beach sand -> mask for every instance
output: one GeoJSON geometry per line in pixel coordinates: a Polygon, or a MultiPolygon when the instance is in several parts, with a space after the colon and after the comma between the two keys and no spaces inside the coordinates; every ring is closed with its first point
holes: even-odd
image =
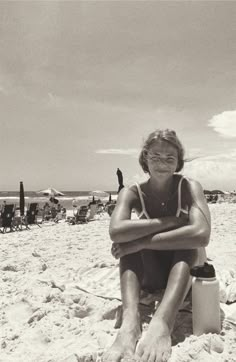
{"type": "MultiPolygon", "coordinates": [[[[34,224],[29,231],[0,234],[0,264],[1,342],[0,362],[77,362],[100,361],[102,353],[111,345],[117,332],[116,326],[121,303],[120,301],[118,263],[110,254],[111,241],[108,234],[109,216],[105,214],[96,220],[85,224],[73,225],[63,222],[57,224],[50,222],[43,224],[41,228],[34,224]]],[[[236,300],[236,226],[235,222],[236,204],[223,203],[210,205],[213,223],[211,241],[207,249],[208,256],[216,268],[221,284],[221,305],[222,331],[220,335],[210,334],[198,337],[192,336],[192,319],[187,304],[178,314],[172,337],[173,345],[170,362],[213,361],[236,362],[236,303],[225,304],[236,300]]],[[[150,319],[151,307],[142,305],[143,329],[147,327],[150,319]]]]}

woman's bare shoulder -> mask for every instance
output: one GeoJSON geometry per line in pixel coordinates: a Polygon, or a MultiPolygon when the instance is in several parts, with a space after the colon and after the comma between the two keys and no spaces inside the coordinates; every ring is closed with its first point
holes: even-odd
{"type": "Polygon", "coordinates": [[[137,202],[138,198],[137,192],[135,189],[135,185],[130,185],[132,186],[126,186],[120,190],[120,191],[117,198],[116,207],[115,211],[122,210],[132,210],[135,206],[137,202]]]}
{"type": "Polygon", "coordinates": [[[125,200],[129,200],[131,201],[137,198],[137,188],[135,184],[134,185],[128,186],[123,187],[119,193],[117,200],[117,202],[121,201],[121,202],[125,200]]]}
{"type": "MultiPolygon", "coordinates": [[[[211,223],[211,219],[210,212],[204,192],[203,188],[200,182],[196,180],[189,178],[188,177],[185,181],[187,186],[186,189],[186,198],[189,209],[193,208],[195,210],[197,209],[201,211],[199,214],[204,215],[204,220],[208,221],[207,222],[208,227],[210,228],[211,223]]],[[[201,220],[202,223],[202,219],[197,219],[201,220]]],[[[196,218],[196,213],[195,216],[196,218]]]]}
{"type": "Polygon", "coordinates": [[[200,201],[205,199],[204,195],[203,188],[200,182],[194,179],[187,177],[185,177],[183,181],[183,184],[186,198],[190,201],[193,201],[197,199],[200,201]]]}
{"type": "Polygon", "coordinates": [[[200,192],[202,191],[203,193],[203,189],[202,186],[200,182],[194,179],[188,177],[184,177],[185,183],[186,181],[186,186],[188,187],[190,191],[196,191],[200,192]]]}
{"type": "Polygon", "coordinates": [[[131,184],[131,185],[126,188],[131,192],[135,194],[137,194],[137,184],[135,183],[136,184],[131,184]]]}
{"type": "MultiPolygon", "coordinates": [[[[124,187],[119,193],[117,201],[122,203],[124,202],[128,203],[127,202],[134,208],[136,208],[140,201],[139,193],[137,185],[137,183],[124,187]]],[[[141,192],[146,189],[145,188],[146,182],[141,182],[143,183],[139,183],[139,184],[141,191],[141,192]]]]}
{"type": "Polygon", "coordinates": [[[142,190],[146,187],[147,181],[143,181],[145,182],[141,182],[137,183],[139,182],[134,183],[127,187],[127,189],[136,194],[138,194],[138,185],[141,189],[142,190]]]}

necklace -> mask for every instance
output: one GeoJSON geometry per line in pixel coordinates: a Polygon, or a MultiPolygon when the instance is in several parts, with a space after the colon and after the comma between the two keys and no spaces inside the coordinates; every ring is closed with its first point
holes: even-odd
{"type": "Polygon", "coordinates": [[[168,203],[173,196],[173,183],[172,181],[167,191],[166,192],[162,192],[153,191],[150,185],[150,179],[149,181],[149,187],[148,192],[149,196],[153,201],[155,204],[159,204],[163,211],[167,211],[168,205],[168,203]],[[164,198],[162,194],[163,194],[164,193],[164,198]]]}
{"type": "Polygon", "coordinates": [[[170,193],[165,199],[165,200],[162,201],[158,200],[160,205],[163,209],[165,208],[167,212],[168,203],[171,198],[171,197],[170,193]]]}

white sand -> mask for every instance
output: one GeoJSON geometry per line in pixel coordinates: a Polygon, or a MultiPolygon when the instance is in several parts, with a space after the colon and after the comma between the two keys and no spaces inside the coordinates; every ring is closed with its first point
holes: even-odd
{"type": "MultiPolygon", "coordinates": [[[[119,286],[117,261],[113,259],[110,253],[111,244],[108,233],[109,215],[104,215],[101,219],[82,225],[69,225],[63,222],[56,224],[51,223],[45,224],[40,228],[35,225],[28,231],[0,234],[1,262],[0,266],[1,276],[0,282],[1,304],[1,342],[0,362],[54,362],[99,361],[103,350],[110,346],[117,332],[115,326],[117,307],[121,305],[119,299],[108,299],[112,297],[119,297],[119,286]],[[93,293],[89,294],[84,289],[93,293]]],[[[171,362],[212,361],[236,362],[236,327],[233,323],[236,318],[235,303],[228,305],[222,303],[222,315],[223,329],[221,335],[205,335],[198,337],[192,336],[191,314],[187,312],[179,312],[173,335],[173,344],[171,362]]],[[[211,204],[213,227],[211,240],[208,250],[208,255],[212,260],[221,278],[222,290],[226,292],[222,298],[236,299],[236,287],[234,273],[236,266],[236,227],[235,222],[236,204],[211,204]]],[[[148,308],[143,312],[144,326],[148,323],[148,308]]]]}

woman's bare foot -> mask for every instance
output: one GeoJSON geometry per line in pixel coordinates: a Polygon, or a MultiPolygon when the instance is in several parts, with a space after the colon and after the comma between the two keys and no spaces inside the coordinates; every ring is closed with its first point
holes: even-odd
{"type": "Polygon", "coordinates": [[[140,322],[139,313],[135,316],[131,313],[128,312],[123,314],[123,322],[121,327],[112,346],[110,348],[103,356],[102,361],[105,362],[119,362],[122,358],[126,357],[130,357],[134,355],[137,342],[141,335],[140,322]]]}
{"type": "Polygon", "coordinates": [[[167,324],[161,319],[154,316],[151,322],[147,331],[140,340],[137,346],[136,353],[139,362],[165,362],[169,360],[171,353],[171,338],[169,328],[167,324]]]}

